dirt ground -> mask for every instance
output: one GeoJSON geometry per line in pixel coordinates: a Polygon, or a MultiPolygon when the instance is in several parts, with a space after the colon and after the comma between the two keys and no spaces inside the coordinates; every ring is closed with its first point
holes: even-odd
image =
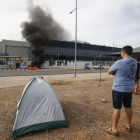
{"type": "MultiPolygon", "coordinates": [[[[111,140],[140,140],[140,90],[138,95],[133,95],[133,112],[134,112],[132,124],[133,128],[133,133],[128,133],[123,126],[123,124],[125,121],[125,113],[123,107],[121,111],[121,116],[118,127],[120,134],[118,138],[106,133],[104,129],[111,125],[112,111],[112,95],[111,97],[112,89],[111,90],[112,82],[112,78],[109,79],[103,79],[101,82],[101,86],[98,87],[99,81],[95,80],[75,81],[76,82],[69,81],[65,82],[61,81],[52,82],[50,83],[57,94],[64,108],[66,117],[69,124],[69,128],[63,128],[46,130],[38,132],[34,132],[26,134],[22,136],[15,138],[15,140],[111,140]],[[106,99],[106,103],[101,102],[102,99],[106,99]]],[[[14,87],[4,88],[0,89],[0,140],[9,140],[10,138],[12,128],[15,117],[17,104],[21,96],[24,86],[16,86],[14,87]]]]}

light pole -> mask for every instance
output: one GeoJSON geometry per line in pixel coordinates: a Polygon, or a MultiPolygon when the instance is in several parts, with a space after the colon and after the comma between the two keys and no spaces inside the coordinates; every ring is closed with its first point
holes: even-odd
{"type": "Polygon", "coordinates": [[[76,65],[77,51],[77,0],[76,1],[76,8],[72,11],[69,13],[72,14],[72,12],[76,10],[76,19],[75,32],[75,59],[74,70],[75,78],[76,76],[76,65]]]}

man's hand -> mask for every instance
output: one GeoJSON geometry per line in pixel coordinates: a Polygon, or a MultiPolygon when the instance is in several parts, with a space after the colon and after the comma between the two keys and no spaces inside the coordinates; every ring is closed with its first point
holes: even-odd
{"type": "Polygon", "coordinates": [[[108,73],[110,75],[114,75],[114,71],[113,73],[109,68],[108,73]]]}

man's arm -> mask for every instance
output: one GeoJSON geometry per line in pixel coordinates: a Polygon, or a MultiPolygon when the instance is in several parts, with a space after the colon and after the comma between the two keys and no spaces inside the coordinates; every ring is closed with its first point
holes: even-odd
{"type": "Polygon", "coordinates": [[[110,75],[114,75],[114,72],[111,71],[109,67],[108,74],[110,75]]]}
{"type": "Polygon", "coordinates": [[[112,65],[108,71],[109,76],[110,75],[114,75],[120,67],[120,60],[117,61],[112,65]]]}

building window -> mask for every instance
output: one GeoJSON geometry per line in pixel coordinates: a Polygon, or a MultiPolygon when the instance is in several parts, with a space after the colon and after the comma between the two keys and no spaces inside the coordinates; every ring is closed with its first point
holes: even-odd
{"type": "Polygon", "coordinates": [[[92,58],[92,50],[90,50],[90,55],[92,58]]]}
{"type": "Polygon", "coordinates": [[[75,55],[75,49],[72,49],[72,55],[75,55]]]}
{"type": "Polygon", "coordinates": [[[50,53],[50,47],[46,47],[46,53],[50,53]]]}
{"type": "Polygon", "coordinates": [[[80,56],[80,49],[77,49],[77,56],[80,56]]]}
{"type": "Polygon", "coordinates": [[[95,51],[91,50],[91,56],[94,57],[94,52],[95,51]]]}
{"type": "Polygon", "coordinates": [[[90,50],[87,50],[87,55],[89,58],[90,54],[90,50]]]}
{"type": "Polygon", "coordinates": [[[87,56],[88,52],[88,50],[83,51],[85,52],[85,56],[87,56]]]}
{"type": "Polygon", "coordinates": [[[63,48],[63,55],[67,55],[66,50],[66,48],[63,48]]]}
{"type": "Polygon", "coordinates": [[[0,65],[5,65],[5,60],[0,60],[0,65]]]}

